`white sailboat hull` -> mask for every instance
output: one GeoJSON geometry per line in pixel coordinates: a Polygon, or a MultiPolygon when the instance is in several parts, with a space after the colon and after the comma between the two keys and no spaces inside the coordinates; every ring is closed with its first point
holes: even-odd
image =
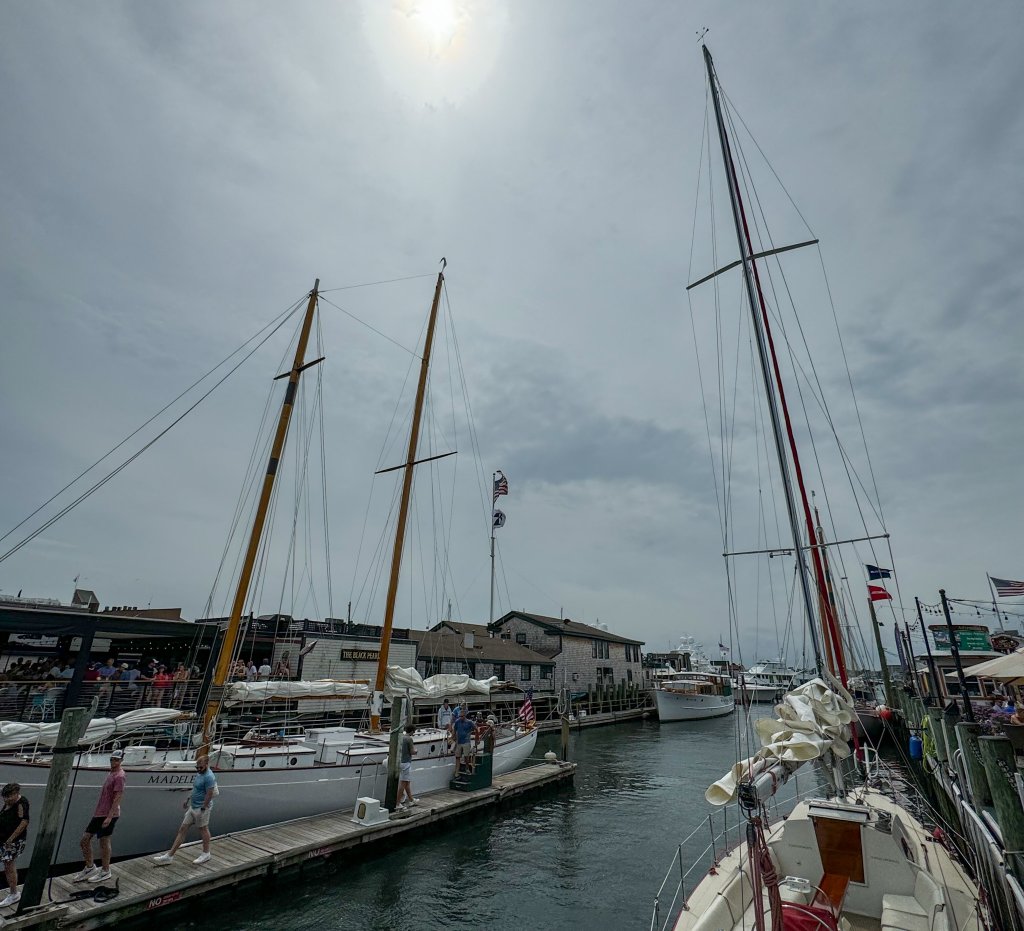
{"type": "MultiPolygon", "coordinates": [[[[370,796],[383,800],[387,781],[387,761],[379,754],[376,761],[349,764],[306,766],[289,769],[229,769],[216,772],[220,793],[212,807],[211,832],[220,835],[355,807],[356,798],[370,796]]],[[[127,782],[121,814],[112,839],[115,859],[167,850],[181,821],[183,806],[190,794],[193,771],[180,765],[181,753],[168,753],[160,765],[179,763],[174,768],[125,768],[127,782]]],[[[54,864],[62,865],[80,862],[79,838],[90,818],[109,768],[106,756],[84,756],[72,776],[67,815],[54,864]]],[[[41,812],[49,764],[8,759],[0,761],[0,783],[18,782],[36,817],[41,812]]],[[[416,797],[447,788],[454,774],[455,756],[450,753],[413,761],[411,785],[416,797]]],[[[498,742],[494,749],[493,774],[498,775],[517,769],[532,753],[538,736],[535,729],[498,742]]],[[[26,864],[36,832],[30,827],[26,864]]]]}
{"type": "Polygon", "coordinates": [[[732,695],[693,695],[681,694],[659,688],[654,691],[659,721],[666,722],[697,720],[722,716],[732,713],[736,707],[732,695]]]}

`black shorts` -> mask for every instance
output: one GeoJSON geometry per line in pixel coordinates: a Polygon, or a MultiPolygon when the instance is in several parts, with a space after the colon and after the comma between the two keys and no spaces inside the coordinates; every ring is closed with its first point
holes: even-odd
{"type": "Polygon", "coordinates": [[[113,832],[117,822],[118,818],[113,818],[106,827],[102,826],[106,816],[95,816],[90,821],[86,829],[85,833],[100,838],[110,836],[113,832]]]}

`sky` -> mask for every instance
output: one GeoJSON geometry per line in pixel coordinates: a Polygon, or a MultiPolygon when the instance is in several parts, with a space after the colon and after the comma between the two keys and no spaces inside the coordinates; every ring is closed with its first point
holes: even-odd
{"type": "MultiPolygon", "coordinates": [[[[291,504],[282,505],[255,610],[352,616],[379,624],[384,602],[373,550],[384,531],[396,478],[372,473],[401,460],[415,360],[442,255],[447,259],[444,335],[431,373],[432,449],[460,451],[431,472],[450,507],[441,574],[421,540],[438,532],[427,482],[420,477],[395,624],[424,628],[443,615],[483,623],[489,611],[488,487],[493,470],[506,472],[495,615],[511,608],[606,625],[659,651],[689,634],[713,648],[723,640],[749,660],[778,653],[779,609],[763,602],[770,573],[785,592],[793,564],[745,556],[730,622],[715,464],[698,373],[714,381],[715,317],[740,345],[741,395],[753,390],[738,271],[688,301],[684,285],[737,257],[721,188],[712,214],[699,208],[707,170],[705,73],[696,34],[705,27],[725,92],[752,136],[741,140],[778,244],[818,237],[821,247],[791,254],[784,266],[835,425],[867,488],[877,487],[885,520],[862,521],[835,456],[811,471],[835,540],[889,532],[889,543],[847,553],[842,570],[861,599],[864,561],[894,562],[902,608],[939,596],[988,599],[987,575],[1024,579],[1021,539],[1022,267],[1024,12],[1011,0],[962,9],[920,2],[855,4],[409,0],[369,2],[78,4],[21,0],[0,5],[0,197],[0,377],[6,402],[0,408],[1,535],[321,281],[322,365],[331,591],[327,596],[324,548],[307,534],[305,596],[281,579],[291,504]],[[473,415],[444,414],[442,400],[461,394],[463,380],[473,415]]],[[[188,618],[205,613],[262,413],[297,322],[293,318],[216,392],[128,468],[0,566],[0,593],[70,598],[76,576],[106,604],[180,606],[188,618]]],[[[786,540],[755,519],[770,461],[757,431],[764,405],[755,396],[732,417],[733,547],[751,550],[786,540]]],[[[210,610],[224,608],[223,577],[210,610]]]]}

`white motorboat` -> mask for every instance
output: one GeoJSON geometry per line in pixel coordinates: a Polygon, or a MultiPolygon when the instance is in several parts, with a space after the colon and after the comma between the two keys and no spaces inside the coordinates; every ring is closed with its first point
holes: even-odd
{"type": "Polygon", "coordinates": [[[659,721],[666,722],[703,719],[731,714],[735,709],[730,678],[725,674],[702,673],[678,673],[673,670],[671,677],[657,677],[654,692],[659,721]]]}
{"type": "Polygon", "coordinates": [[[780,658],[756,663],[733,679],[732,685],[738,702],[776,702],[793,684],[800,684],[800,675],[798,670],[790,666],[780,658]]]}

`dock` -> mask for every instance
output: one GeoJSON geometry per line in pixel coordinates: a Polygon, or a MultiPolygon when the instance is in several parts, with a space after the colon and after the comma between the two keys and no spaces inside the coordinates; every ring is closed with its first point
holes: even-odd
{"type": "Polygon", "coordinates": [[[282,871],[295,868],[356,848],[366,849],[401,836],[425,833],[442,823],[475,811],[501,808],[505,803],[545,789],[555,789],[572,784],[576,768],[574,763],[555,761],[529,766],[494,778],[490,788],[471,791],[442,790],[422,797],[411,811],[398,813],[385,823],[368,826],[353,822],[351,810],[329,813],[214,838],[211,845],[212,861],[199,866],[191,862],[202,848],[198,842],[184,845],[171,865],[160,867],[148,855],[113,863],[111,880],[103,884],[105,888],[119,882],[119,895],[101,903],[91,898],[69,900],[71,896],[90,887],[69,882],[68,877],[53,878],[51,890],[52,903],[17,919],[7,918],[6,928],[56,928],[78,931],[108,927],[126,921],[147,919],[159,912],[159,921],[166,921],[167,911],[198,897],[243,883],[272,877],[282,871]]]}

